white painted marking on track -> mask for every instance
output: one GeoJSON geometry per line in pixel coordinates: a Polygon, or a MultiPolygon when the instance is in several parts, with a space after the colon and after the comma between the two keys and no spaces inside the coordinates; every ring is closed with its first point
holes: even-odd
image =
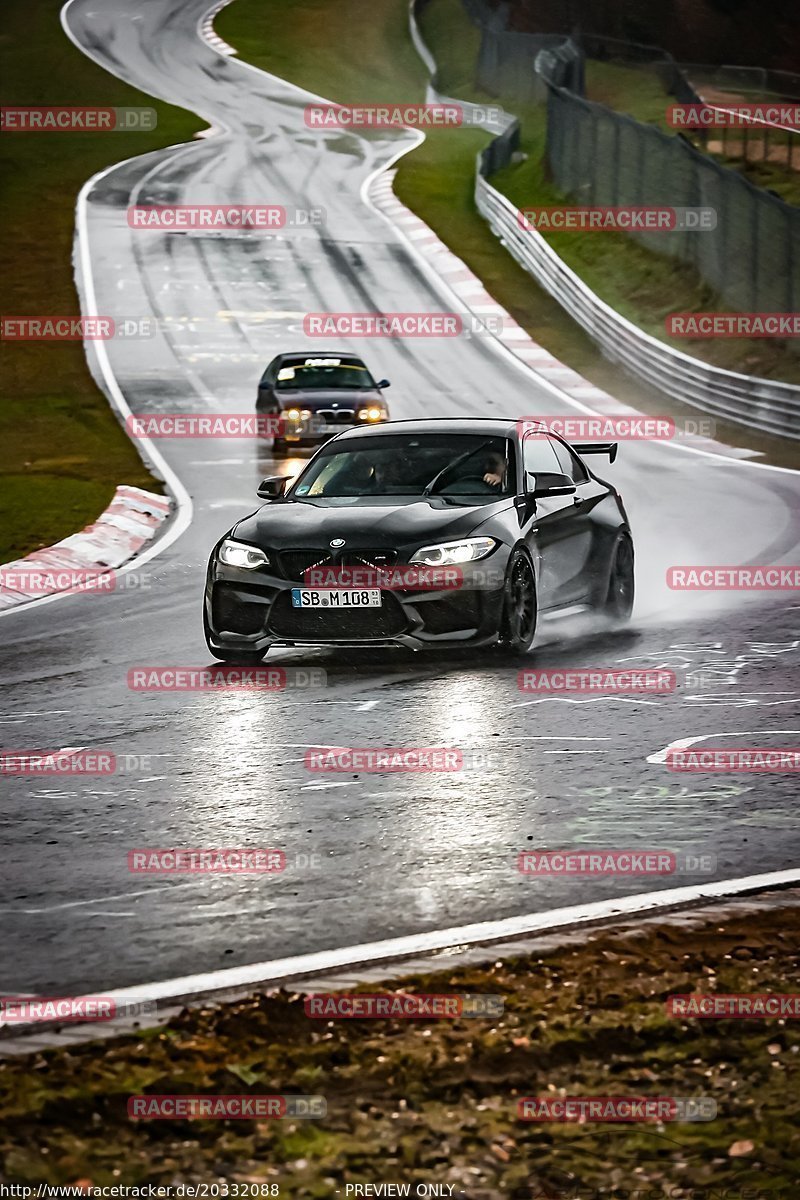
{"type": "Polygon", "coordinates": [[[300,791],[314,790],[318,791],[357,785],[355,781],[340,781],[342,782],[319,783],[301,785],[300,791]]]}
{"type": "Polygon", "coordinates": [[[780,734],[800,734],[800,729],[766,729],[768,730],[728,731],[719,731],[678,739],[670,743],[661,750],[647,757],[646,762],[654,764],[664,764],[670,751],[678,749],[684,749],[700,742],[706,741],[711,738],[726,737],[758,736],[780,734]]]}
{"type": "Polygon", "coordinates": [[[23,712],[19,713],[14,716],[4,717],[0,717],[0,722],[16,722],[23,718],[34,717],[39,717],[51,715],[65,715],[73,710],[46,710],[41,712],[23,712]]]}
{"type": "Polygon", "coordinates": [[[658,705],[657,701],[613,695],[608,695],[584,699],[550,696],[524,702],[516,702],[508,707],[517,708],[550,702],[573,704],[589,704],[607,701],[612,701],[620,703],[658,705]]]}
{"type": "MultiPolygon", "coordinates": [[[[216,992],[252,987],[290,978],[333,971],[338,968],[371,965],[459,947],[505,941],[528,935],[610,919],[651,913],[661,909],[792,885],[800,884],[800,869],[794,868],[764,874],[661,890],[496,920],[426,932],[186,976],[163,980],[105,992],[118,1006],[145,1001],[168,1001],[206,995],[216,992]]],[[[22,1033],[25,1027],[16,1022],[16,1028],[22,1033]]],[[[34,1022],[28,1029],[38,1028],[34,1022]]]]}
{"type": "Polygon", "coordinates": [[[563,754],[607,754],[611,752],[606,749],[595,748],[589,749],[579,749],[559,748],[561,749],[549,750],[543,752],[548,755],[563,754]]]}
{"type": "Polygon", "coordinates": [[[125,893],[106,895],[85,900],[71,901],[53,905],[36,908],[18,908],[7,906],[0,906],[0,912],[15,913],[22,913],[28,915],[36,915],[78,907],[82,907],[117,900],[124,900],[154,893],[178,889],[196,885],[200,880],[199,878],[125,893]]]}

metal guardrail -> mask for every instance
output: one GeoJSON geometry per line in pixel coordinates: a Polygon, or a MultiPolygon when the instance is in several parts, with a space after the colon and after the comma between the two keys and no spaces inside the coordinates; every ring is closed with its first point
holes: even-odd
{"type": "MultiPolygon", "coordinates": [[[[605,356],[662,394],[724,419],[779,436],[800,440],[800,387],[791,384],[727,371],[677,350],[637,327],[599,298],[561,258],[537,230],[522,227],[516,207],[488,181],[487,174],[509,163],[519,143],[519,123],[514,120],[476,157],[475,204],[505,248],[597,343],[605,356]]],[[[429,66],[436,63],[417,26],[416,12],[421,0],[409,0],[410,23],[416,47],[425,46],[424,62],[429,66]]]]}
{"type": "Polygon", "coordinates": [[[723,370],[676,350],[640,329],[606,304],[566,265],[538,231],[521,227],[516,207],[489,183],[479,168],[476,174],[475,198],[478,209],[507,250],[598,344],[606,358],[620,363],[625,369],[665,395],[725,419],[732,420],[777,435],[800,439],[800,387],[723,370]]]}

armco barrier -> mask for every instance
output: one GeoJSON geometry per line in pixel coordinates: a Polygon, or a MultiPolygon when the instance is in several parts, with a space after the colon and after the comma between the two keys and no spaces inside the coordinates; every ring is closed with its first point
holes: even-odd
{"type": "Polygon", "coordinates": [[[606,304],[565,264],[538,231],[520,228],[516,207],[477,171],[475,197],[477,207],[506,248],[562,306],[600,346],[604,355],[664,394],[725,419],[781,436],[800,438],[800,387],[723,370],[676,350],[641,330],[606,304]]]}
{"type": "MultiPolygon", "coordinates": [[[[508,164],[519,143],[519,127],[513,119],[506,116],[501,134],[476,158],[475,200],[477,208],[506,249],[600,346],[603,355],[663,394],[718,417],[779,436],[800,439],[800,386],[724,370],[677,350],[640,329],[605,303],[567,266],[538,231],[520,227],[517,208],[488,181],[487,175],[508,164]]],[[[421,36],[415,17],[422,0],[410,0],[409,9],[413,41],[435,80],[435,61],[421,36]]]]}

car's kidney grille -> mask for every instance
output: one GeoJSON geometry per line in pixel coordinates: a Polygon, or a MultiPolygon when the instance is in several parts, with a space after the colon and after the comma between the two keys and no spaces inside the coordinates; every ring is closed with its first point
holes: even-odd
{"type": "Polygon", "coordinates": [[[277,597],[270,613],[269,630],[274,635],[288,640],[329,642],[334,641],[373,641],[391,638],[405,631],[408,624],[401,605],[391,593],[383,593],[383,602],[380,608],[361,608],[349,610],[326,610],[295,608],[291,606],[291,594],[287,590],[277,597]]]}
{"type": "Polygon", "coordinates": [[[355,410],[351,409],[319,409],[314,412],[314,417],[323,419],[326,425],[352,425],[355,419],[355,410]]]}
{"type": "Polygon", "coordinates": [[[393,550],[379,549],[369,549],[350,551],[334,556],[331,550],[322,548],[281,551],[278,557],[284,578],[303,583],[303,573],[313,567],[322,567],[329,568],[337,566],[356,567],[368,566],[381,567],[393,565],[397,559],[397,552],[393,550]]]}

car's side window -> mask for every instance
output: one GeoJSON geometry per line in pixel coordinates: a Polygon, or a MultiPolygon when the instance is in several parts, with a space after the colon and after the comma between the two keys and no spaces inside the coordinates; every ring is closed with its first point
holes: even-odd
{"type": "Polygon", "coordinates": [[[561,473],[562,468],[557,457],[551,441],[545,434],[533,433],[526,438],[523,447],[523,458],[525,471],[534,474],[545,472],[550,473],[561,473]]]}
{"type": "Polygon", "coordinates": [[[587,483],[588,477],[586,469],[574,453],[565,445],[555,440],[553,444],[562,472],[567,475],[577,484],[587,483]]]}

